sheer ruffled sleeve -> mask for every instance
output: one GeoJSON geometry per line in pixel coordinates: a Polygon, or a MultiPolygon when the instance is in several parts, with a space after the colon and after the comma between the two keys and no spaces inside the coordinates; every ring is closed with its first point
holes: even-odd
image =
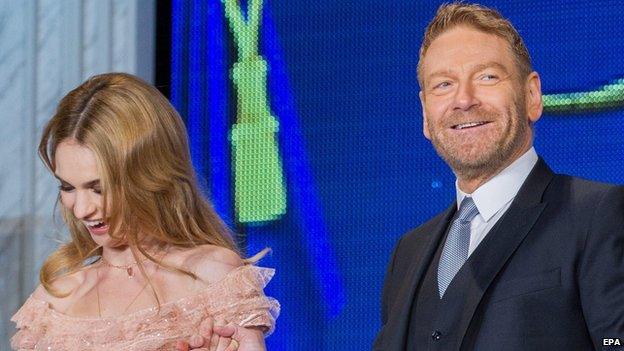
{"type": "Polygon", "coordinates": [[[11,347],[15,350],[34,350],[38,343],[45,333],[45,314],[47,310],[47,303],[43,301],[34,299],[31,296],[11,319],[11,321],[15,323],[18,330],[15,335],[11,338],[11,347]]]}
{"type": "Polygon", "coordinates": [[[274,274],[274,270],[252,266],[241,266],[228,273],[223,279],[206,286],[199,292],[184,298],[117,317],[104,318],[96,317],[72,317],[56,311],[46,302],[30,297],[12,318],[18,330],[11,340],[11,346],[14,350],[29,351],[45,349],[60,350],[101,351],[117,350],[134,351],[157,350],[171,350],[176,341],[188,339],[192,335],[197,334],[202,321],[208,318],[232,322],[244,327],[258,327],[264,330],[267,335],[273,331],[280,309],[279,303],[275,299],[265,296],[263,290],[274,274]]]}
{"type": "Polygon", "coordinates": [[[232,322],[244,327],[259,327],[263,329],[266,335],[271,334],[274,329],[276,320],[280,311],[280,305],[274,298],[265,296],[263,289],[272,278],[275,272],[273,269],[258,267],[249,265],[238,268],[239,272],[230,276],[228,280],[219,288],[222,289],[220,297],[215,300],[213,315],[216,319],[222,319],[228,322],[232,322]]]}

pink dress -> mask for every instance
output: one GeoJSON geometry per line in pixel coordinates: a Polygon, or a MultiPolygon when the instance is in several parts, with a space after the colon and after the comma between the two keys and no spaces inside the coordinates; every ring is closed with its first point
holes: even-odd
{"type": "Polygon", "coordinates": [[[197,334],[200,323],[207,317],[232,322],[244,327],[263,327],[267,329],[267,335],[272,332],[281,307],[276,299],[264,296],[263,289],[274,274],[274,270],[248,265],[236,268],[230,272],[221,280],[209,285],[201,292],[178,300],[161,304],[160,314],[156,306],[118,317],[103,318],[95,317],[72,317],[54,310],[47,302],[30,297],[12,318],[18,330],[11,340],[11,347],[16,350],[79,350],[83,351],[108,350],[172,350],[176,340],[187,340],[192,335],[197,334]]]}

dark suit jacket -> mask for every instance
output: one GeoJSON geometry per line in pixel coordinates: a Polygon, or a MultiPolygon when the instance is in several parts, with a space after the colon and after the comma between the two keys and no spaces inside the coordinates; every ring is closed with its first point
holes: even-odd
{"type": "MultiPolygon", "coordinates": [[[[624,344],[624,188],[554,174],[540,158],[508,210],[475,250],[464,269],[469,269],[470,283],[458,287],[466,295],[467,303],[463,311],[457,311],[460,319],[457,340],[440,339],[446,346],[442,350],[565,350],[620,349],[603,346],[603,338],[619,338],[624,344]]],[[[393,252],[387,272],[382,295],[382,327],[375,341],[374,350],[404,351],[411,307],[418,285],[424,275],[456,209],[453,203],[447,210],[402,237],[393,252]]]]}

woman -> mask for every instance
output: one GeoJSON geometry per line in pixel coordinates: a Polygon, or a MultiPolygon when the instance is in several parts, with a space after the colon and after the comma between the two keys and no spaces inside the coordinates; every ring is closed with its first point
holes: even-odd
{"type": "MultiPolygon", "coordinates": [[[[247,348],[264,350],[263,333],[271,333],[280,310],[276,300],[265,297],[262,290],[273,274],[273,270],[248,265],[256,259],[242,260],[229,232],[209,204],[200,194],[190,160],[187,139],[183,122],[168,101],[155,88],[129,74],[111,73],[92,77],[62,99],[56,113],[46,126],[39,147],[39,154],[59,182],[62,215],[69,228],[71,240],[46,259],[40,273],[41,284],[12,319],[19,329],[12,341],[12,347],[21,350],[171,350],[178,342],[199,334],[206,335],[205,325],[214,321],[245,327],[247,348]]],[[[239,343],[215,333],[205,344],[213,349],[235,349],[239,343]]]]}

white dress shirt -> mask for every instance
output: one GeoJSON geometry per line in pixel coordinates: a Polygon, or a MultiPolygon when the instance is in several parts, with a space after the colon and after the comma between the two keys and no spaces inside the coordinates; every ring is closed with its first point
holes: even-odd
{"type": "Polygon", "coordinates": [[[467,194],[460,190],[456,180],[456,198],[458,208],[464,198],[468,196],[472,197],[479,212],[479,214],[472,219],[470,228],[471,232],[469,250],[468,255],[470,256],[475,249],[481,242],[492,228],[508,209],[519,190],[536,163],[538,159],[535,149],[532,148],[491,179],[482,185],[471,194],[467,194]]]}

